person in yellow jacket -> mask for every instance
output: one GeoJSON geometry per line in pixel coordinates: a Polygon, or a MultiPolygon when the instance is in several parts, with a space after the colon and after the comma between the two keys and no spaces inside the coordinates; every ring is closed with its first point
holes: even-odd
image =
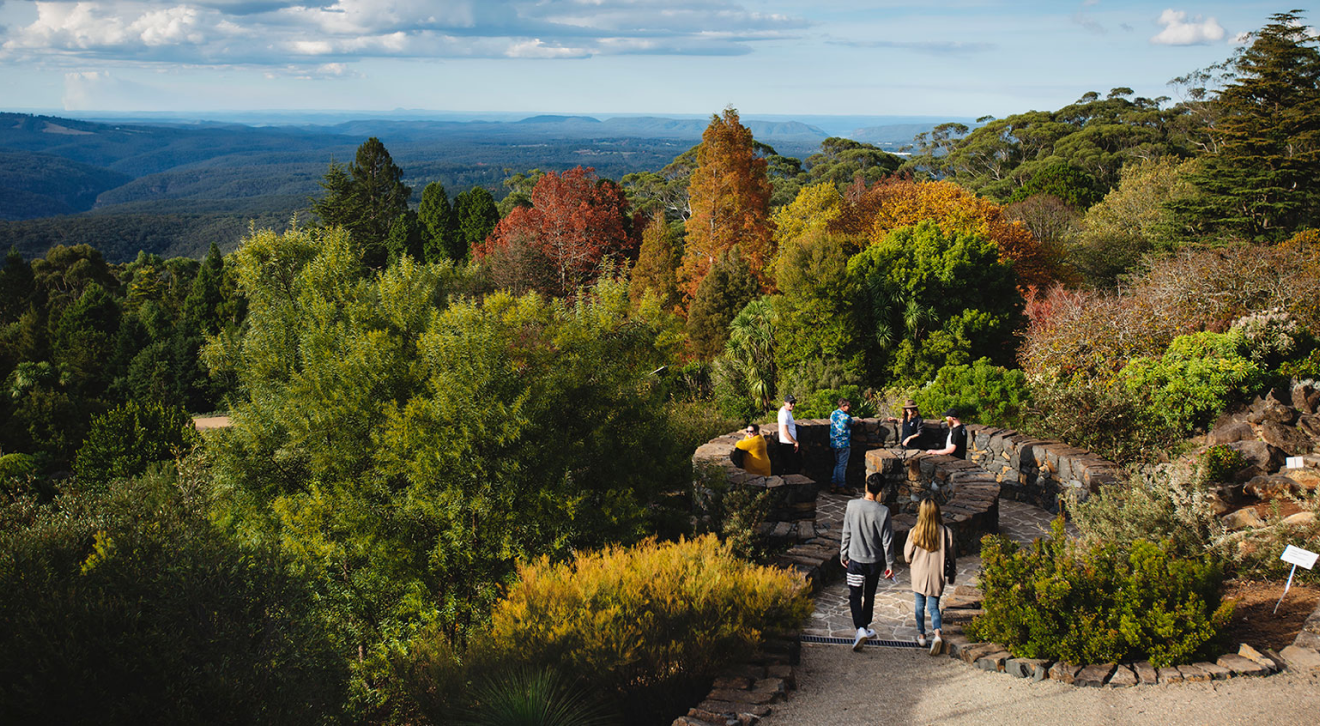
{"type": "Polygon", "coordinates": [[[758,476],[771,476],[771,466],[765,439],[759,434],[759,426],[751,422],[744,431],[745,438],[735,444],[736,448],[746,452],[743,463],[743,469],[758,476]]]}

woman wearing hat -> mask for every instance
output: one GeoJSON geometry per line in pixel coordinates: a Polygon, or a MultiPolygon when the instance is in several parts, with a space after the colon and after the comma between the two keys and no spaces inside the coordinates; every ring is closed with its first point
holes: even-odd
{"type": "MultiPolygon", "coordinates": [[[[924,431],[924,422],[915,399],[907,399],[904,404],[902,424],[899,438],[902,446],[909,448],[914,446],[913,442],[921,436],[924,431]]],[[[898,418],[890,417],[886,420],[891,423],[899,422],[898,418]]]]}

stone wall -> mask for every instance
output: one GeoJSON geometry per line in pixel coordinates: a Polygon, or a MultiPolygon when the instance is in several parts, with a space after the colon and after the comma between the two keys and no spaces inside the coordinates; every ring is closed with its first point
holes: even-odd
{"type": "Polygon", "coordinates": [[[1058,441],[1034,438],[1011,430],[968,423],[968,459],[992,474],[1002,486],[1001,496],[1028,503],[1055,513],[1059,512],[1059,503],[1073,497],[1081,501],[1101,487],[1119,481],[1121,472],[1118,466],[1086,450],[1073,447],[1058,441]]]}
{"type": "Polygon", "coordinates": [[[892,511],[896,550],[900,551],[911,528],[915,526],[919,502],[922,498],[933,497],[940,503],[943,523],[953,531],[957,550],[961,554],[979,552],[981,537],[998,531],[998,507],[1001,485],[994,475],[972,462],[953,457],[899,449],[872,449],[864,457],[867,476],[878,476],[886,480],[882,500],[892,511]]]}

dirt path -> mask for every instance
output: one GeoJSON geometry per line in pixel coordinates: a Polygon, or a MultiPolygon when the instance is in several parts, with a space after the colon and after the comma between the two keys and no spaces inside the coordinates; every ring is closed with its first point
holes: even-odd
{"type": "Polygon", "coordinates": [[[1009,676],[981,671],[947,657],[934,658],[916,649],[869,648],[859,654],[844,646],[803,644],[801,667],[797,668],[798,690],[761,722],[762,726],[896,724],[1040,725],[1065,723],[1071,726],[1091,724],[1151,724],[1159,726],[1180,726],[1196,724],[1315,724],[1320,710],[1320,673],[1307,674],[1287,672],[1266,678],[1238,678],[1225,681],[1109,689],[1082,688],[1051,681],[1032,683],[1009,676]]]}
{"type": "Polygon", "coordinates": [[[221,428],[228,428],[231,424],[230,416],[210,416],[208,417],[197,417],[193,419],[196,427],[199,431],[203,430],[221,428]]]}

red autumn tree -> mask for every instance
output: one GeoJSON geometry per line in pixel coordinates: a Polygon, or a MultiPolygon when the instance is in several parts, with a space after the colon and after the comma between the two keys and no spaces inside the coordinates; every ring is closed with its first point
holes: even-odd
{"type": "Polygon", "coordinates": [[[485,242],[476,249],[477,258],[495,266],[515,257],[525,267],[531,251],[547,269],[531,287],[553,296],[566,296],[594,279],[606,259],[621,260],[632,253],[636,246],[628,211],[629,204],[622,189],[612,181],[597,178],[594,169],[579,167],[561,173],[548,173],[538,181],[531,193],[531,207],[517,207],[497,225],[485,242]],[[515,246],[527,249],[513,254],[515,246]]]}
{"type": "Polygon", "coordinates": [[[716,259],[737,247],[764,290],[772,284],[764,270],[773,255],[773,224],[769,215],[769,201],[772,189],[767,173],[767,161],[756,156],[751,131],[741,124],[736,109],[726,108],[723,117],[714,116],[704,133],[698,152],[698,165],[692,174],[689,189],[691,215],[686,224],[686,249],[680,275],[685,294],[691,299],[716,259]]]}

